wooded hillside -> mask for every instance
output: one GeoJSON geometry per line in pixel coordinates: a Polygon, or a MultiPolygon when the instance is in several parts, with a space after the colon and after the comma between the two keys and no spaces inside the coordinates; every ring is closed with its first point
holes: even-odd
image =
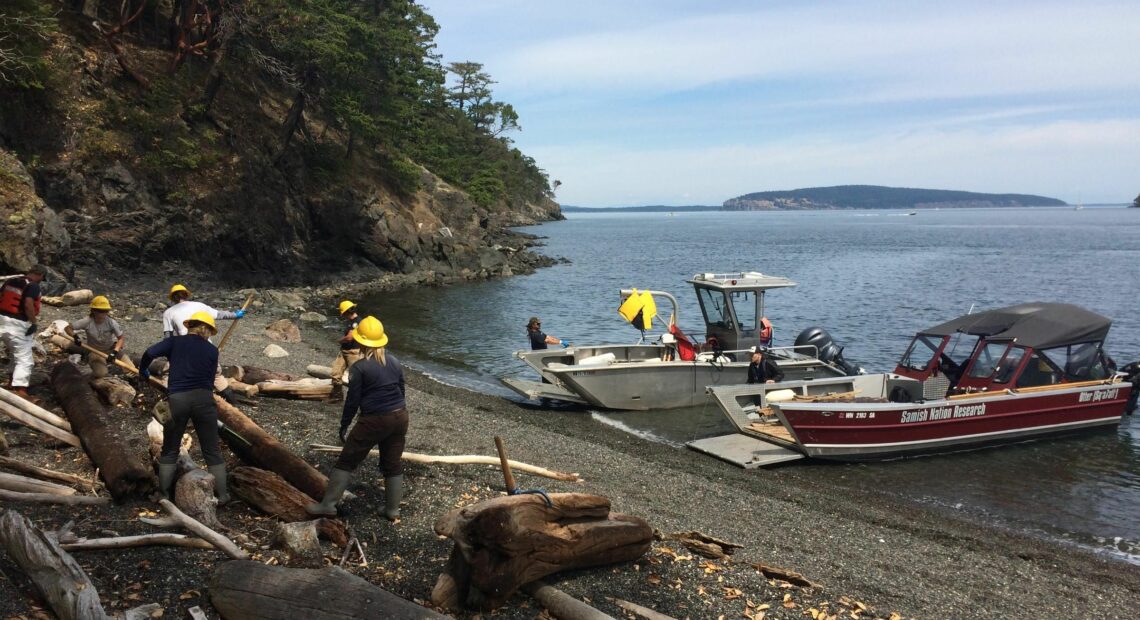
{"type": "Polygon", "coordinates": [[[891,209],[977,207],[1051,206],[1065,206],[1065,201],[1041,196],[1018,194],[990,194],[961,191],[902,188],[866,185],[846,185],[840,186],[750,193],[725,201],[724,206],[726,210],[787,209],[891,209]]]}
{"type": "Polygon", "coordinates": [[[387,270],[498,272],[507,264],[505,227],[561,217],[544,170],[511,144],[520,119],[511,105],[494,99],[491,78],[476,61],[445,63],[434,48],[438,26],[424,7],[408,0],[10,0],[0,7],[0,147],[0,214],[24,222],[11,235],[25,240],[19,252],[0,249],[0,264],[19,270],[27,260],[47,261],[58,267],[108,265],[130,269],[171,261],[207,266],[222,263],[265,277],[286,279],[323,269],[371,265],[387,270]]]}

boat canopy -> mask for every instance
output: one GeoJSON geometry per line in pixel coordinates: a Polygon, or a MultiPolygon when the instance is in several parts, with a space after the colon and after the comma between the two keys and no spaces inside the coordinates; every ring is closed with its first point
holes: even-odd
{"type": "Polygon", "coordinates": [[[927,335],[946,336],[961,333],[983,337],[993,340],[1015,340],[1019,345],[1041,349],[1091,342],[1103,341],[1111,325],[1110,319],[1077,306],[1069,304],[1038,302],[1031,302],[998,309],[965,315],[918,333],[927,335]]]}

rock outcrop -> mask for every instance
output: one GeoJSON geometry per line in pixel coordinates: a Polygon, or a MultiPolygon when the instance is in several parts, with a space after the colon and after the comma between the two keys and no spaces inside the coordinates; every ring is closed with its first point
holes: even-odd
{"type": "Polygon", "coordinates": [[[21,272],[37,263],[56,263],[70,247],[70,237],[57,213],[44,202],[36,192],[33,179],[15,154],[0,147],[0,268],[5,274],[21,272]]]}

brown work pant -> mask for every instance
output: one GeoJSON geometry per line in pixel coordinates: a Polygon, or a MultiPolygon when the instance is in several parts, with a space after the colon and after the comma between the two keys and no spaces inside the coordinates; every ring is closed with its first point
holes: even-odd
{"type": "Polygon", "coordinates": [[[385,478],[402,474],[402,454],[404,450],[409,419],[406,407],[398,410],[382,414],[361,414],[348,435],[335,467],[348,472],[354,472],[367,456],[372,447],[379,445],[380,455],[380,468],[385,478]]]}
{"type": "Polygon", "coordinates": [[[350,350],[341,350],[340,353],[333,362],[331,368],[331,379],[334,385],[343,383],[343,375],[356,363],[362,359],[362,352],[358,349],[352,349],[350,350]]]}

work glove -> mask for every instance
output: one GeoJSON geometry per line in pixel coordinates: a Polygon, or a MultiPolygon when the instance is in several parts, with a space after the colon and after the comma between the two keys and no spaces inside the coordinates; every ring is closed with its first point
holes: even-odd
{"type": "Polygon", "coordinates": [[[37,331],[38,327],[36,323],[31,323],[25,332],[25,336],[32,336],[37,331]]]}
{"type": "Polygon", "coordinates": [[[147,381],[151,375],[150,369],[148,367],[144,367],[139,370],[139,376],[143,381],[147,381]]]}
{"type": "Polygon", "coordinates": [[[341,426],[339,430],[339,438],[342,445],[346,443],[346,439],[348,430],[348,426],[341,426]]]}
{"type": "Polygon", "coordinates": [[[568,346],[568,343],[564,340],[559,340],[559,342],[560,346],[564,347],[564,348],[568,346]]]}
{"type": "Polygon", "coordinates": [[[246,312],[244,309],[239,309],[234,312],[234,313],[237,319],[241,319],[245,316],[246,312]]]}
{"type": "Polygon", "coordinates": [[[79,333],[77,333],[72,336],[73,341],[76,346],[82,346],[82,341],[81,337],[79,333]]]}
{"type": "Polygon", "coordinates": [[[223,389],[219,394],[225,401],[231,405],[237,405],[238,403],[237,397],[232,388],[228,387],[223,389]]]}
{"type": "Polygon", "coordinates": [[[110,364],[114,363],[117,358],[118,360],[119,351],[112,350],[106,354],[106,363],[110,364]]]}

